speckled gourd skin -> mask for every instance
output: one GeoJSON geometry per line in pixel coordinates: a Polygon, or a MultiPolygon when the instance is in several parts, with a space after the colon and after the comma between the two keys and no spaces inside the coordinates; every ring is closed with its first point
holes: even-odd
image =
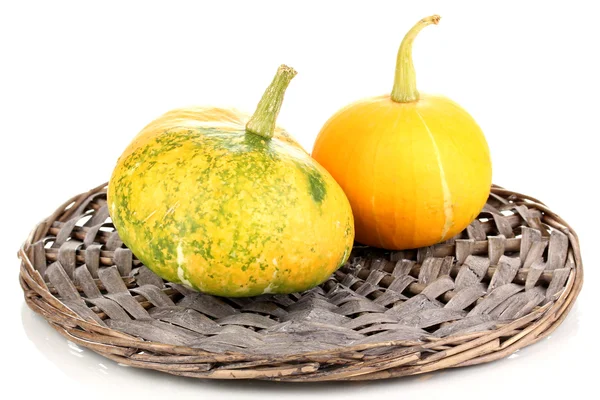
{"type": "Polygon", "coordinates": [[[235,297],[259,295],[265,293],[288,293],[305,290],[322,283],[347,260],[353,243],[354,227],[350,205],[344,193],[328,172],[315,161],[283,129],[277,128],[271,140],[245,131],[248,116],[235,111],[215,108],[197,108],[170,111],[142,130],[121,156],[110,180],[108,194],[110,215],[123,241],[146,266],[165,279],[214,295],[235,297]]]}

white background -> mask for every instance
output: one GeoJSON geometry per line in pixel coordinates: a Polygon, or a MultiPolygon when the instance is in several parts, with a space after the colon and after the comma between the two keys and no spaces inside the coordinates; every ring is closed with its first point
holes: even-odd
{"type": "Polygon", "coordinates": [[[594,397],[594,369],[598,356],[597,261],[598,197],[599,80],[598,44],[600,31],[592,1],[528,2],[307,1],[119,2],[2,2],[0,8],[0,156],[2,222],[0,256],[3,265],[1,356],[2,392],[26,398],[135,398],[224,398],[257,399],[314,397],[343,398],[503,398],[539,394],[539,398],[594,397]],[[18,281],[16,251],[32,227],[69,197],[106,181],[120,152],[144,125],[171,108],[193,104],[231,106],[251,112],[281,62],[292,66],[299,72],[289,89],[278,121],[309,150],[323,122],[342,105],[361,97],[386,93],[391,89],[396,51],[403,34],[420,18],[437,12],[443,17],[439,25],[426,28],[414,44],[419,90],[448,95],[469,110],[484,130],[491,148],[495,183],[538,197],[570,223],[580,235],[587,282],[570,316],[551,337],[506,359],[486,365],[385,382],[301,385],[243,382],[206,382],[124,367],[69,344],[24,305],[18,281]]]}

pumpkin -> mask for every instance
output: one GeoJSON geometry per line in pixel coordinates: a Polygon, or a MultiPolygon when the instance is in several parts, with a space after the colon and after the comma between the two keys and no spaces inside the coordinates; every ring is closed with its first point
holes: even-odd
{"type": "Polygon", "coordinates": [[[350,205],[343,191],[326,170],[311,158],[289,134],[275,124],[286,88],[296,72],[289,67],[281,66],[251,117],[234,110],[210,107],[187,108],[170,111],[149,124],[137,135],[118,160],[108,186],[109,214],[123,241],[144,264],[162,278],[208,294],[233,297],[251,296],[267,293],[290,293],[305,290],[322,283],[347,260],[353,243],[354,229],[350,205]]]}
{"type": "Polygon", "coordinates": [[[352,103],[336,113],[325,123],[315,142],[312,156],[331,173],[344,190],[350,201],[354,215],[357,241],[367,245],[395,250],[428,246],[449,239],[464,229],[476,218],[483,207],[490,191],[492,171],[488,145],[480,128],[473,118],[455,102],[443,96],[419,94],[416,88],[416,77],[411,55],[413,41],[422,28],[439,22],[440,16],[434,15],[418,22],[405,36],[398,51],[394,85],[391,94],[368,98],[352,103]]]}

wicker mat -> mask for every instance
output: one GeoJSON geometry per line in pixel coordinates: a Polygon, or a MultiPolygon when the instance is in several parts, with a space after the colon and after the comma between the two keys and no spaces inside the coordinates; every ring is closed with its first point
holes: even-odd
{"type": "Polygon", "coordinates": [[[536,199],[494,186],[485,209],[467,229],[452,240],[431,247],[408,251],[392,252],[356,245],[348,262],[322,285],[307,292],[288,295],[264,295],[252,298],[220,298],[197,293],[179,285],[167,283],[151,272],[124,246],[109,219],[106,203],[106,184],[71,199],[35,228],[20,250],[20,280],[27,304],[67,339],[122,364],[196,378],[229,379],[256,379],[290,381],[371,380],[418,374],[446,368],[478,364],[502,358],[550,334],[563,321],[579,293],[584,278],[577,236],[567,223],[536,199]]]}

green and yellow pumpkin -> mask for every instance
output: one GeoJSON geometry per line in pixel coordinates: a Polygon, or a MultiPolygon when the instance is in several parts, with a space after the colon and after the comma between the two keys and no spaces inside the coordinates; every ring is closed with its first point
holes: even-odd
{"type": "Polygon", "coordinates": [[[287,132],[275,125],[286,88],[295,74],[293,69],[282,65],[251,118],[237,111],[212,107],[179,109],[168,112],[145,127],[134,139],[119,159],[109,182],[108,199],[110,216],[123,241],[143,263],[162,278],[209,294],[232,297],[251,296],[266,293],[290,293],[305,290],[322,283],[347,260],[353,243],[354,227],[350,205],[340,186],[287,132]]]}

